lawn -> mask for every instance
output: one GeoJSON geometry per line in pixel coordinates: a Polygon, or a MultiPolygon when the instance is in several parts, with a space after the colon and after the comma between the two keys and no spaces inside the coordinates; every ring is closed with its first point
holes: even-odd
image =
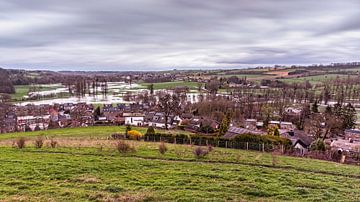
{"type": "MultiPolygon", "coordinates": [[[[108,133],[117,131],[118,127],[94,127],[89,129],[50,130],[45,132],[48,136],[56,134],[55,140],[59,143],[57,148],[44,147],[40,149],[34,148],[32,144],[33,139],[26,142],[26,148],[21,150],[2,143],[0,149],[1,154],[0,159],[0,201],[114,201],[118,200],[139,201],[240,201],[357,201],[360,197],[360,168],[356,166],[344,165],[331,162],[282,156],[276,156],[266,153],[219,148],[215,148],[206,157],[199,159],[195,158],[192,152],[196,146],[167,144],[168,150],[164,155],[158,153],[158,143],[131,141],[125,141],[135,147],[136,151],[132,153],[120,154],[115,149],[116,140],[110,140],[106,138],[108,133]]],[[[33,133],[17,133],[10,136],[2,136],[1,142],[5,142],[14,137],[40,135],[33,133]]]]}
{"type": "MultiPolygon", "coordinates": [[[[173,82],[169,82],[153,83],[154,87],[155,90],[168,89],[172,89],[178,87],[189,87],[190,90],[194,90],[198,88],[198,82],[193,82],[179,81],[175,81],[173,82]]],[[[148,88],[148,86],[152,83],[140,83],[140,85],[145,86],[143,87],[148,88]]]]}

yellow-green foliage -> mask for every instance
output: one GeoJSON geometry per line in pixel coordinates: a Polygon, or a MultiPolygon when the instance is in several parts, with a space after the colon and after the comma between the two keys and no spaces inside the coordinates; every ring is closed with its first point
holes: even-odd
{"type": "Polygon", "coordinates": [[[279,136],[280,135],[278,126],[269,126],[267,132],[268,135],[273,136],[279,136]]]}
{"type": "Polygon", "coordinates": [[[130,138],[130,139],[137,140],[141,139],[143,136],[144,135],[140,132],[136,130],[130,130],[129,132],[128,130],[128,134],[130,138]]]}

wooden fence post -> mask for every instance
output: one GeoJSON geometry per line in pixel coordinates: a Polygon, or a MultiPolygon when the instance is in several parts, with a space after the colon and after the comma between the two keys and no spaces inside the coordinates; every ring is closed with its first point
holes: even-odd
{"type": "Polygon", "coordinates": [[[264,142],[262,145],[262,152],[264,152],[265,151],[264,142]]]}
{"type": "Polygon", "coordinates": [[[248,142],[246,142],[246,150],[248,150],[248,142]]]}
{"type": "Polygon", "coordinates": [[[225,148],[228,148],[228,141],[225,141],[225,148]]]}

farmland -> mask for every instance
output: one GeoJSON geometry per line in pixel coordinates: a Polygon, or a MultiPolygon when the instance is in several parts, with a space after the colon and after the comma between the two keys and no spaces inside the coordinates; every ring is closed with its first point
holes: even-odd
{"type": "Polygon", "coordinates": [[[52,200],[59,201],[120,200],[141,201],[145,200],[152,201],[166,200],[199,201],[209,200],[218,201],[232,200],[239,201],[243,200],[290,201],[356,201],[360,196],[360,167],[345,165],[330,162],[281,156],[274,157],[270,154],[249,151],[215,148],[206,157],[199,159],[195,158],[192,152],[195,146],[167,144],[168,152],[161,156],[158,151],[158,143],[127,141],[132,146],[136,148],[136,152],[121,154],[115,150],[116,140],[107,140],[108,134],[119,130],[114,127],[95,127],[90,129],[86,128],[47,131],[46,136],[52,136],[59,144],[57,148],[50,148],[46,139],[44,148],[38,149],[34,148],[32,141],[40,133],[14,133],[9,136],[2,136],[0,143],[1,158],[0,179],[2,183],[0,187],[0,200],[47,201],[52,200]],[[11,141],[21,136],[29,137],[25,149],[18,149],[11,146],[11,141]]]}

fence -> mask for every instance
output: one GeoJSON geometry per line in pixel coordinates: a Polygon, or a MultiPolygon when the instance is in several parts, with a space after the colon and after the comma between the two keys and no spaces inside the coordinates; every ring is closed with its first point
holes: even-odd
{"type": "Polygon", "coordinates": [[[215,138],[210,138],[194,137],[196,138],[169,136],[158,136],[153,135],[155,136],[146,136],[145,135],[144,140],[148,142],[163,142],[175,144],[186,144],[202,146],[208,146],[210,145],[216,147],[247,150],[253,150],[265,152],[270,152],[279,149],[283,152],[284,152],[285,148],[283,145],[278,145],[263,143],[245,142],[241,142],[232,140],[228,140],[215,138]]]}

